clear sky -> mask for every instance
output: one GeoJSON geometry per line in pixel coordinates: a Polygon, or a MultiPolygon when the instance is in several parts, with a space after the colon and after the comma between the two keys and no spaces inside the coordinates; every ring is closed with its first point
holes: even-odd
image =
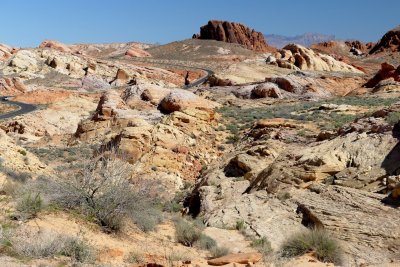
{"type": "Polygon", "coordinates": [[[192,34],[199,32],[199,27],[207,23],[211,19],[217,19],[241,22],[266,34],[272,33],[292,36],[308,32],[317,32],[327,34],[333,34],[339,39],[357,39],[365,41],[376,41],[388,30],[400,24],[400,0],[269,0],[139,0],[0,0],[1,11],[0,20],[0,42],[15,46],[28,47],[37,46],[43,39],[54,39],[66,43],[101,43],[135,41],[153,43],[157,42],[162,43],[191,38],[192,34]]]}

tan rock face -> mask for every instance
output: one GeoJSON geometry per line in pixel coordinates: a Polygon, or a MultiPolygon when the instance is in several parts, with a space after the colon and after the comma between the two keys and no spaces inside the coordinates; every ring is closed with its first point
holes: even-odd
{"type": "Polygon", "coordinates": [[[263,98],[267,97],[278,98],[283,98],[283,97],[278,86],[272,83],[265,83],[257,86],[252,90],[252,95],[256,98],[263,98]]]}
{"type": "Polygon", "coordinates": [[[162,99],[160,103],[160,107],[164,112],[169,113],[176,111],[181,111],[188,108],[204,109],[211,110],[218,106],[217,104],[208,100],[199,97],[191,92],[179,89],[175,89],[175,90],[171,92],[162,99]]]}
{"type": "Polygon", "coordinates": [[[295,44],[291,44],[284,47],[273,55],[277,58],[277,62],[272,62],[269,64],[277,64],[278,66],[293,69],[307,70],[320,71],[328,71],[349,72],[362,74],[363,72],[359,70],[354,67],[343,62],[335,59],[333,57],[315,52],[311,49],[295,44]]]}
{"type": "Polygon", "coordinates": [[[122,115],[123,112],[128,110],[128,108],[125,103],[117,92],[113,90],[110,90],[110,91],[103,93],[97,106],[96,111],[92,118],[96,121],[99,120],[107,120],[111,119],[120,115],[122,115]]]}
{"type": "Polygon", "coordinates": [[[39,60],[38,56],[34,53],[28,50],[20,50],[14,55],[8,64],[11,67],[15,68],[15,71],[20,71],[37,72],[39,69],[38,64],[39,60]]]}
{"type": "MultiPolygon", "coordinates": [[[[75,137],[83,141],[100,141],[105,145],[101,148],[105,150],[115,147],[125,154],[128,160],[138,168],[136,175],[146,177],[153,180],[159,180],[162,185],[167,187],[166,192],[173,193],[182,186],[182,180],[193,180],[202,169],[202,165],[210,161],[209,151],[215,153],[215,145],[210,137],[215,134],[214,128],[217,123],[215,113],[210,109],[205,110],[197,109],[196,105],[189,108],[187,104],[184,109],[165,115],[156,110],[158,103],[150,108],[136,107],[132,103],[140,103],[142,94],[147,85],[140,84],[129,87],[121,96],[114,90],[110,90],[101,96],[96,112],[92,117],[80,123],[75,133],[75,137]],[[123,99],[132,105],[132,110],[123,99]]],[[[163,88],[157,86],[155,90],[163,88]]],[[[192,96],[191,92],[185,91],[192,96]]],[[[203,99],[197,96],[198,99],[203,99]]]]}
{"type": "Polygon", "coordinates": [[[200,35],[195,35],[194,38],[203,39],[209,39],[231,43],[236,43],[240,44],[249,49],[259,52],[273,51],[274,49],[268,46],[262,33],[261,33],[249,28],[243,24],[224,21],[212,20],[208,22],[208,24],[200,28],[200,35]]]}
{"type": "MultiPolygon", "coordinates": [[[[1,125],[10,135],[15,134],[22,134],[23,138],[30,140],[37,140],[42,138],[47,135],[48,136],[67,134],[74,134],[79,123],[82,119],[88,117],[90,113],[94,111],[97,105],[90,100],[80,97],[63,95],[61,98],[48,98],[54,100],[54,102],[36,101],[31,101],[34,103],[44,103],[49,105],[46,109],[39,109],[34,112],[20,116],[1,122],[1,125]]],[[[35,93],[26,95],[35,97],[35,93]]],[[[46,94],[42,94],[38,96],[46,97],[46,94]]],[[[20,100],[22,101],[25,99],[21,96],[20,100]]]]}
{"type": "MultiPolygon", "coordinates": [[[[11,169],[17,173],[21,173],[25,172],[31,174],[33,179],[41,175],[48,175],[53,171],[43,163],[33,154],[15,143],[12,138],[7,135],[1,128],[0,130],[0,156],[2,159],[2,166],[11,169]]],[[[1,181],[0,183],[0,189],[2,186],[1,181]]]]}

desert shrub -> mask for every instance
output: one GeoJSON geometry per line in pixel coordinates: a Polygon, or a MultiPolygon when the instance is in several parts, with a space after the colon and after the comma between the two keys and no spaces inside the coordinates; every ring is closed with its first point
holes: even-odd
{"type": "Polygon", "coordinates": [[[235,229],[239,231],[242,231],[246,229],[245,221],[243,220],[238,220],[240,221],[236,221],[235,229]]]}
{"type": "Polygon", "coordinates": [[[181,252],[175,251],[171,250],[173,251],[171,251],[165,255],[165,258],[167,262],[167,266],[176,266],[176,262],[189,262],[191,261],[191,257],[188,255],[181,252]]]}
{"type": "Polygon", "coordinates": [[[209,250],[210,250],[217,246],[217,245],[216,241],[212,238],[204,234],[201,234],[199,239],[197,240],[196,245],[197,246],[202,249],[209,250]]]}
{"type": "Polygon", "coordinates": [[[77,237],[65,236],[49,231],[33,232],[23,227],[21,227],[7,232],[5,236],[9,243],[9,247],[13,253],[19,256],[30,258],[49,258],[60,255],[68,256],[75,261],[82,262],[89,261],[92,257],[93,253],[91,247],[85,243],[85,241],[77,237]]]}
{"type": "Polygon", "coordinates": [[[277,194],[277,198],[282,201],[283,201],[287,200],[291,198],[291,196],[290,192],[286,191],[282,192],[280,192],[277,194]]]}
{"type": "Polygon", "coordinates": [[[256,248],[259,252],[265,256],[271,253],[272,251],[271,243],[270,242],[266,237],[262,237],[262,238],[252,240],[251,245],[252,247],[256,248]]]}
{"type": "Polygon", "coordinates": [[[216,258],[224,256],[230,253],[230,252],[229,248],[225,247],[221,247],[217,246],[215,247],[214,247],[210,250],[212,258],[216,258]]]}
{"type": "Polygon", "coordinates": [[[21,149],[17,151],[21,154],[21,155],[26,156],[27,152],[24,150],[21,149]]]}
{"type": "Polygon", "coordinates": [[[327,232],[321,229],[313,229],[305,232],[299,233],[292,236],[282,245],[281,252],[282,256],[287,257],[293,257],[305,254],[306,253],[312,251],[320,261],[326,262],[330,262],[340,264],[341,260],[341,249],[337,241],[330,236],[327,232]]]}
{"type": "Polygon", "coordinates": [[[279,104],[267,107],[255,108],[243,108],[232,106],[226,106],[218,109],[218,112],[222,114],[227,125],[227,129],[231,131],[232,135],[230,142],[234,143],[235,136],[238,131],[238,127],[235,125],[241,125],[240,129],[250,127],[255,120],[262,119],[282,118],[315,122],[319,123],[323,129],[332,129],[341,127],[345,124],[350,122],[359,117],[361,117],[365,114],[360,113],[355,115],[332,112],[328,113],[317,109],[323,104],[343,104],[368,107],[376,107],[381,106],[385,107],[397,102],[396,98],[347,97],[346,97],[342,97],[320,101],[314,101],[298,103],[287,103],[279,104]]]}
{"type": "Polygon", "coordinates": [[[199,240],[201,236],[202,229],[192,223],[187,221],[183,219],[180,219],[175,222],[176,236],[177,241],[182,244],[186,246],[192,247],[193,246],[195,242],[199,240]]]}
{"type": "Polygon", "coordinates": [[[61,250],[61,254],[65,256],[67,256],[79,262],[86,262],[92,260],[94,255],[93,252],[92,248],[89,246],[85,240],[75,237],[69,237],[65,238],[63,246],[61,250]]]}
{"type": "Polygon", "coordinates": [[[136,252],[130,252],[127,257],[126,260],[129,263],[135,263],[137,264],[145,262],[145,257],[143,255],[136,252]]]}
{"type": "Polygon", "coordinates": [[[29,192],[24,193],[21,198],[18,199],[16,209],[17,212],[16,216],[23,220],[34,218],[36,217],[43,207],[43,201],[40,193],[38,192],[33,192],[27,191],[29,192]]]}
{"type": "Polygon", "coordinates": [[[30,179],[31,178],[31,174],[26,172],[17,172],[7,167],[2,167],[2,172],[11,179],[15,181],[20,183],[24,183],[30,179]]]}
{"type": "Polygon", "coordinates": [[[173,200],[166,202],[163,208],[164,211],[172,213],[180,212],[183,208],[183,205],[180,203],[174,200],[173,200]]]}
{"type": "Polygon", "coordinates": [[[400,112],[391,112],[391,114],[390,112],[386,118],[386,120],[390,125],[394,125],[400,121],[400,112]]]}
{"type": "Polygon", "coordinates": [[[147,232],[154,230],[157,225],[162,221],[162,213],[160,209],[151,201],[147,200],[148,201],[144,200],[141,201],[141,205],[140,207],[136,207],[130,211],[131,213],[131,218],[140,230],[147,232]]]}
{"type": "Polygon", "coordinates": [[[158,209],[155,196],[150,196],[151,188],[151,184],[145,182],[133,184],[129,183],[131,168],[129,164],[119,159],[114,155],[102,156],[85,164],[81,171],[75,175],[58,180],[50,184],[48,190],[52,202],[64,208],[78,211],[102,226],[107,231],[119,231],[127,220],[132,220],[143,230],[151,230],[160,221],[161,213],[158,209]]]}

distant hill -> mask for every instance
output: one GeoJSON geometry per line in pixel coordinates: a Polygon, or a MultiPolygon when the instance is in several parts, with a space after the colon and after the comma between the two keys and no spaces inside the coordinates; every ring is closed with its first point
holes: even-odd
{"type": "Polygon", "coordinates": [[[278,48],[281,48],[288,44],[293,43],[299,44],[304,46],[309,47],[313,44],[335,40],[335,36],[333,35],[326,35],[318,33],[306,33],[304,34],[292,37],[285,36],[281,35],[271,34],[264,34],[265,38],[267,39],[267,43],[271,46],[278,48]]]}

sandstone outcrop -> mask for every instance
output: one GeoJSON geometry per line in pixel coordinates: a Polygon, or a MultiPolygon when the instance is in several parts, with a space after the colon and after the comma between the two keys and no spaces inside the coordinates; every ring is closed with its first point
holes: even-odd
{"type": "Polygon", "coordinates": [[[278,86],[276,84],[272,83],[266,83],[256,86],[252,91],[252,95],[256,98],[263,98],[267,97],[278,98],[283,98],[283,97],[278,86]]]}
{"type": "Polygon", "coordinates": [[[208,260],[208,264],[214,266],[221,266],[226,265],[231,263],[248,264],[252,264],[256,263],[260,261],[262,257],[261,253],[240,253],[238,254],[231,254],[210,260],[208,260]]]}
{"type": "MultiPolygon", "coordinates": [[[[41,175],[47,175],[52,172],[50,168],[45,164],[40,161],[36,156],[22,147],[16,144],[15,141],[4,132],[3,129],[0,129],[0,152],[2,171],[4,172],[5,168],[12,170],[17,174],[24,173],[28,173],[33,176],[31,178],[36,178],[41,175]]],[[[2,188],[5,182],[1,179],[3,173],[0,176],[0,188],[2,188]]]]}
{"type": "Polygon", "coordinates": [[[231,43],[237,43],[242,45],[248,49],[253,50],[258,52],[262,52],[273,51],[274,49],[268,46],[262,33],[256,31],[242,24],[225,21],[210,20],[207,25],[200,27],[200,35],[195,35],[192,37],[199,39],[208,39],[226,42],[231,43]]]}
{"type": "Polygon", "coordinates": [[[181,111],[188,108],[193,108],[203,110],[212,110],[219,105],[209,100],[207,100],[199,97],[191,92],[179,89],[175,89],[175,90],[171,92],[162,99],[159,105],[160,109],[164,112],[169,113],[176,111],[181,111]]]}
{"type": "Polygon", "coordinates": [[[374,44],[370,42],[368,43],[364,43],[357,40],[353,41],[346,41],[345,43],[350,49],[353,48],[359,50],[360,52],[365,54],[369,52],[369,51],[373,46],[374,44]]]}
{"type": "Polygon", "coordinates": [[[386,62],[381,64],[381,68],[368,82],[363,85],[368,88],[373,88],[378,85],[381,81],[386,80],[392,78],[393,82],[394,81],[400,82],[400,65],[399,65],[396,70],[396,67],[386,62]]]}
{"type": "Polygon", "coordinates": [[[39,67],[38,65],[39,61],[39,57],[33,52],[29,50],[19,50],[19,51],[15,53],[13,57],[9,60],[8,66],[14,68],[8,72],[4,73],[7,74],[12,74],[16,72],[27,72],[34,73],[39,71],[39,67]]]}
{"type": "Polygon", "coordinates": [[[16,49],[4,44],[0,44],[0,61],[4,61],[10,58],[17,50],[18,49],[16,49]]]}
{"type": "Polygon", "coordinates": [[[126,56],[131,57],[140,57],[138,58],[147,57],[151,57],[151,54],[144,50],[138,47],[134,46],[133,46],[129,48],[125,54],[126,56]]]}
{"type": "Polygon", "coordinates": [[[0,94],[2,95],[6,95],[8,96],[22,93],[26,92],[28,89],[28,88],[19,77],[14,77],[12,78],[0,78],[0,94]]]}
{"type": "Polygon", "coordinates": [[[273,54],[276,59],[277,60],[269,63],[270,64],[275,64],[281,67],[295,69],[317,71],[327,71],[348,72],[362,74],[363,72],[350,65],[347,64],[341,61],[336,60],[332,57],[328,55],[322,54],[316,52],[311,49],[295,44],[291,44],[284,47],[284,48],[273,54]]]}
{"type": "Polygon", "coordinates": [[[39,48],[48,48],[60,51],[61,52],[71,53],[72,51],[68,46],[60,42],[53,40],[44,40],[39,46],[39,48]]]}
{"type": "Polygon", "coordinates": [[[400,26],[397,27],[387,32],[381,39],[369,52],[369,54],[375,54],[383,52],[400,52],[400,26]]]}

